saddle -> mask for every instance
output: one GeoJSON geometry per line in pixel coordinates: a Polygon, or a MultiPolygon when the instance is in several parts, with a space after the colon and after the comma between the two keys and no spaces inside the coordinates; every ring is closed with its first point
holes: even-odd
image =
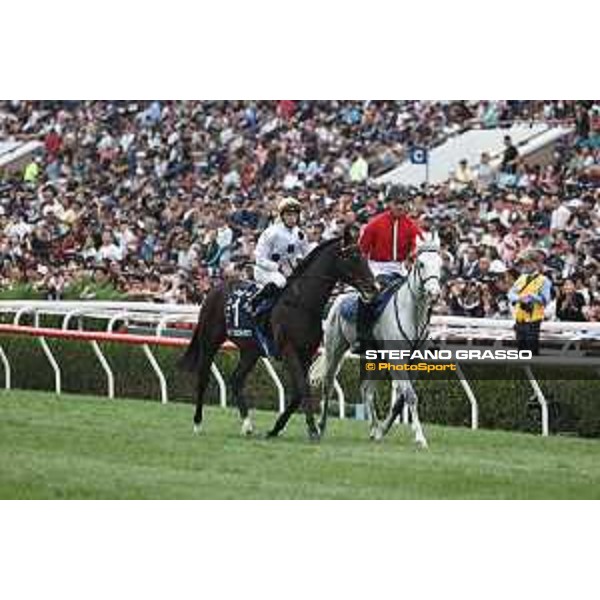
{"type": "MultiPolygon", "coordinates": [[[[390,281],[388,281],[388,285],[380,292],[377,295],[371,303],[373,322],[377,321],[387,306],[389,302],[398,289],[404,284],[407,279],[401,276],[396,276],[390,281]]],[[[340,306],[340,314],[343,319],[349,323],[356,323],[358,312],[358,306],[360,298],[358,293],[354,293],[345,297],[340,306]]]]}

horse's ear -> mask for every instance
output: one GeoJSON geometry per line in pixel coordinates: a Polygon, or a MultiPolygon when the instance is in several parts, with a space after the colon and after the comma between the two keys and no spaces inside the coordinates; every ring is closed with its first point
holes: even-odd
{"type": "Polygon", "coordinates": [[[417,248],[424,246],[439,248],[440,244],[440,240],[438,232],[436,228],[432,228],[427,231],[421,237],[417,239],[417,248]]]}
{"type": "Polygon", "coordinates": [[[346,248],[357,243],[359,236],[360,231],[358,227],[354,224],[348,224],[343,228],[342,241],[342,247],[346,248]]]}
{"type": "Polygon", "coordinates": [[[439,247],[440,245],[440,241],[439,232],[437,228],[438,227],[432,227],[430,230],[430,238],[433,245],[439,247]]]}

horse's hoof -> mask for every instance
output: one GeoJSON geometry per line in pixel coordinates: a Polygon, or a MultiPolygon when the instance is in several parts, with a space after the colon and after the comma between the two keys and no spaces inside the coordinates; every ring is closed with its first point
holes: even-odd
{"type": "Polygon", "coordinates": [[[308,433],[309,441],[317,443],[321,441],[321,434],[317,431],[312,431],[308,433]]]}
{"type": "Polygon", "coordinates": [[[250,419],[244,419],[242,423],[241,430],[242,437],[243,436],[252,436],[254,433],[254,428],[253,424],[250,419]]]}
{"type": "Polygon", "coordinates": [[[196,435],[200,434],[202,431],[202,424],[194,424],[193,427],[193,434],[196,435]]]}
{"type": "Polygon", "coordinates": [[[268,431],[264,436],[265,439],[274,439],[276,438],[278,434],[272,431],[268,431]]]}
{"type": "Polygon", "coordinates": [[[383,439],[383,434],[380,428],[376,428],[371,430],[369,436],[370,440],[374,441],[379,442],[383,439]]]}
{"type": "Polygon", "coordinates": [[[429,448],[427,440],[423,438],[424,439],[417,439],[416,442],[417,447],[421,449],[427,449],[429,448]]]}

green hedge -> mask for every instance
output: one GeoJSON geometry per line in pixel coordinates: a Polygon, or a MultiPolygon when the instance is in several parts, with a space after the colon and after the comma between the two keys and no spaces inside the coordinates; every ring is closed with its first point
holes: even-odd
{"type": "MultiPolygon", "coordinates": [[[[504,381],[477,379],[476,367],[464,367],[479,402],[480,427],[540,432],[540,412],[526,380],[514,373],[504,381]]],[[[600,380],[549,380],[537,369],[536,374],[550,403],[551,430],[555,432],[600,437],[600,380]]],[[[88,343],[48,340],[63,370],[63,389],[67,392],[106,395],[106,378],[88,343]]],[[[116,395],[137,398],[159,398],[159,386],[140,347],[106,343],[102,345],[115,374],[116,395]]],[[[459,382],[453,379],[448,381],[420,381],[415,385],[420,399],[420,413],[424,421],[466,426],[470,425],[470,406],[459,382]]],[[[12,366],[14,387],[31,389],[50,390],[54,388],[53,373],[37,341],[29,338],[3,336],[2,343],[12,366]]],[[[176,361],[183,349],[156,348],[155,353],[166,375],[171,401],[192,402],[194,377],[176,370],[176,361]]],[[[276,409],[277,394],[263,367],[259,364],[248,380],[247,396],[254,407],[267,409],[276,409]]],[[[347,415],[354,416],[354,403],[359,402],[358,366],[350,361],[345,364],[339,380],[347,395],[347,415]]],[[[237,358],[236,353],[220,353],[217,364],[226,376],[231,373],[237,358]]],[[[386,411],[389,400],[389,384],[381,382],[379,395],[380,411],[386,411]]],[[[218,390],[212,377],[205,402],[218,403],[218,390]]],[[[332,413],[337,414],[337,405],[332,402],[332,413]]],[[[582,371],[582,377],[591,375],[589,371],[582,371]]],[[[281,365],[275,367],[282,376],[281,365]]]]}

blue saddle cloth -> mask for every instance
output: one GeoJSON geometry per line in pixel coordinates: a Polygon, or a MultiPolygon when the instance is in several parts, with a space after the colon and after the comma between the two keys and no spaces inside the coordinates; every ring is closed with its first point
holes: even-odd
{"type": "Polygon", "coordinates": [[[225,317],[227,336],[232,337],[241,338],[253,336],[254,322],[252,314],[251,299],[256,294],[258,287],[255,282],[250,281],[241,283],[231,290],[226,299],[225,304],[225,317]]]}
{"type": "MultiPolygon", "coordinates": [[[[252,303],[252,299],[260,287],[253,281],[239,283],[228,295],[225,302],[225,320],[227,336],[231,339],[236,340],[244,339],[248,340],[253,339],[259,344],[266,356],[276,356],[277,352],[270,334],[256,323],[252,303]]],[[[271,310],[274,299],[268,297],[257,307],[256,315],[261,315],[271,310]]]]}
{"type": "MultiPolygon", "coordinates": [[[[395,278],[391,284],[379,293],[373,301],[373,310],[374,322],[378,319],[395,293],[405,280],[404,278],[395,278]]],[[[350,323],[355,323],[357,319],[359,296],[357,292],[348,296],[341,302],[340,313],[343,319],[350,323]]]]}

